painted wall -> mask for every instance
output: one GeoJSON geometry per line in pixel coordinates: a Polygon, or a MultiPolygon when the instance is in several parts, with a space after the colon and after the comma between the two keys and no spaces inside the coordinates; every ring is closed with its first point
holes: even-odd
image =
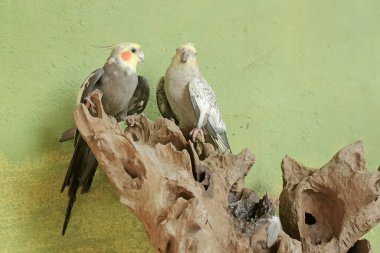
{"type": "MultiPolygon", "coordinates": [[[[153,89],[168,65],[177,45],[187,41],[195,42],[203,73],[216,92],[227,125],[231,145],[235,153],[248,146],[257,156],[257,162],[247,179],[248,185],[261,193],[279,194],[282,186],[280,164],[282,157],[287,154],[312,167],[321,167],[342,147],[358,139],[364,140],[369,168],[374,171],[380,163],[380,121],[379,117],[380,99],[380,2],[376,0],[360,1],[243,0],[237,1],[186,1],[182,0],[154,1],[80,1],[68,0],[44,1],[5,0],[0,2],[0,181],[0,252],[56,252],[60,251],[93,252],[147,252],[151,250],[140,224],[118,201],[102,172],[97,173],[91,193],[78,199],[66,237],[60,235],[67,198],[66,194],[58,194],[73,149],[72,143],[60,144],[58,140],[61,131],[71,126],[76,94],[80,84],[91,71],[103,64],[110,51],[100,47],[126,41],[139,42],[144,48],[146,60],[138,69],[139,73],[147,77],[153,89]]],[[[380,252],[380,227],[367,234],[374,246],[374,252],[380,252]]],[[[158,113],[153,96],[146,112],[150,118],[158,118],[158,113]]]]}

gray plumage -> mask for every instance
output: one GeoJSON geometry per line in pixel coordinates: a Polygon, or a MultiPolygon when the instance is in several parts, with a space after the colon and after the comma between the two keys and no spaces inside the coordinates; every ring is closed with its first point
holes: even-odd
{"type": "Polygon", "coordinates": [[[178,118],[174,113],[172,110],[170,105],[167,99],[164,86],[165,82],[165,77],[161,77],[157,85],[156,91],[156,95],[157,103],[159,110],[163,117],[169,119],[174,120],[177,125],[179,124],[178,119],[178,118]]]}
{"type": "MultiPolygon", "coordinates": [[[[141,76],[138,76],[138,82],[132,97],[129,103],[127,115],[131,115],[138,114],[142,113],[146,107],[149,100],[150,92],[150,88],[147,79],[141,76]]],[[[90,87],[94,87],[95,84],[99,79],[102,73],[104,72],[103,69],[98,69],[91,74],[82,85],[79,93],[78,98],[77,104],[81,103],[81,101],[85,87],[90,87]]],[[[76,132],[76,128],[69,128],[62,133],[59,141],[64,142],[70,140],[74,138],[76,132]]]]}
{"type": "MultiPolygon", "coordinates": [[[[134,113],[141,112],[145,107],[149,97],[149,86],[146,79],[137,76],[136,71],[136,65],[140,60],[139,59],[143,60],[143,54],[139,45],[132,43],[118,45],[112,52],[103,68],[95,70],[82,85],[80,95],[78,98],[78,103],[85,103],[88,96],[96,89],[100,90],[103,94],[102,103],[104,110],[108,115],[113,116],[119,121],[123,120],[132,112],[134,113]]],[[[73,155],[64,180],[61,190],[62,193],[67,186],[68,188],[69,200],[66,212],[62,233],[64,235],[68,224],[72,208],[76,199],[76,193],[81,186],[82,188],[81,193],[87,192],[90,188],[98,163],[95,157],[87,144],[77,130],[74,143],[75,147],[73,155]]]]}
{"type": "Polygon", "coordinates": [[[159,80],[156,93],[158,107],[163,117],[175,120],[181,128],[202,128],[206,130],[220,151],[224,152],[231,149],[230,148],[226,134],[226,126],[224,122],[219,108],[217,104],[216,97],[212,89],[203,77],[199,70],[196,60],[196,52],[193,46],[188,44],[179,47],[176,54],[173,58],[171,64],[167,70],[164,77],[159,80]]]}
{"type": "Polygon", "coordinates": [[[146,107],[149,100],[150,92],[150,88],[147,79],[141,76],[138,76],[138,81],[137,86],[129,103],[128,111],[127,115],[139,114],[143,112],[146,107]]]}

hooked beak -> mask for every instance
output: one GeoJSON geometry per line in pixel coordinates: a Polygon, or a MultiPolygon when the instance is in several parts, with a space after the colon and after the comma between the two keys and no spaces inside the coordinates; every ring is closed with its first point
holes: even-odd
{"type": "Polygon", "coordinates": [[[139,63],[144,61],[144,54],[142,50],[141,50],[138,56],[139,59],[138,62],[139,63]]]}
{"type": "Polygon", "coordinates": [[[189,57],[189,54],[187,50],[184,50],[181,54],[181,61],[182,63],[186,63],[189,57]]]}

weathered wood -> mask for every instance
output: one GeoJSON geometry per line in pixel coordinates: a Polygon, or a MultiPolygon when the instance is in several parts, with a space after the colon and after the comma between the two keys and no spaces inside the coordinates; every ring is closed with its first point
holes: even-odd
{"type": "MultiPolygon", "coordinates": [[[[199,149],[186,140],[179,128],[172,121],[161,119],[153,122],[142,116],[137,117],[135,125],[122,132],[117,122],[105,114],[100,102],[101,93],[92,96],[96,102],[99,113],[97,117],[92,117],[84,105],[80,105],[74,115],[77,127],[95,155],[100,165],[118,192],[121,202],[130,208],[143,223],[151,243],[157,252],[270,252],[266,245],[266,229],[268,216],[264,212],[253,219],[248,213],[243,217],[235,216],[262,206],[257,196],[251,201],[241,205],[244,191],[249,195],[253,192],[243,187],[244,178],[255,161],[254,155],[245,149],[237,155],[227,154],[218,154],[210,144],[194,144],[204,146],[199,149]],[[254,235],[262,233],[261,237],[254,235]],[[195,150],[202,150],[201,154],[195,150]]],[[[269,199],[264,203],[269,206],[267,211],[274,212],[269,199]]]]}
{"type": "Polygon", "coordinates": [[[212,145],[187,141],[180,129],[171,121],[162,118],[154,122],[141,115],[136,118],[136,124],[123,132],[116,121],[105,114],[100,102],[102,93],[95,92],[92,96],[97,108],[97,117],[92,116],[84,105],[79,105],[74,114],[77,127],[95,155],[101,167],[117,191],[121,202],[130,208],[143,224],[152,245],[157,252],[248,252],[263,253],[276,252],[280,253],[321,252],[346,252],[365,253],[370,252],[370,244],[366,240],[357,240],[380,221],[380,172],[366,172],[362,143],[358,142],[343,149],[326,165],[319,170],[311,170],[288,157],[284,158],[282,164],[284,187],[280,197],[280,216],[284,230],[280,234],[275,244],[269,249],[267,245],[268,219],[274,215],[274,207],[268,196],[258,197],[255,192],[244,187],[244,179],[255,161],[255,157],[247,148],[235,156],[229,153],[221,154],[217,153],[212,145]]]}
{"type": "MultiPolygon", "coordinates": [[[[367,172],[362,141],[358,141],[340,150],[328,163],[318,170],[308,168],[289,157],[285,157],[282,162],[283,178],[284,189],[280,196],[280,215],[284,231],[292,237],[302,242],[303,252],[311,252],[316,253],[321,252],[347,252],[366,233],[380,221],[380,171],[367,172]]],[[[354,247],[350,252],[370,252],[364,248],[366,243],[362,242],[354,247]]]]}

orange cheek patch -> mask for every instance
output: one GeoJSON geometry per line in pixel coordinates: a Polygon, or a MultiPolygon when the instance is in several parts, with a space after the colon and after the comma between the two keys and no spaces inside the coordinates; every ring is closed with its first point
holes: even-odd
{"type": "Polygon", "coordinates": [[[131,53],[128,51],[126,51],[121,54],[121,58],[126,61],[128,61],[131,57],[131,53]]]}

